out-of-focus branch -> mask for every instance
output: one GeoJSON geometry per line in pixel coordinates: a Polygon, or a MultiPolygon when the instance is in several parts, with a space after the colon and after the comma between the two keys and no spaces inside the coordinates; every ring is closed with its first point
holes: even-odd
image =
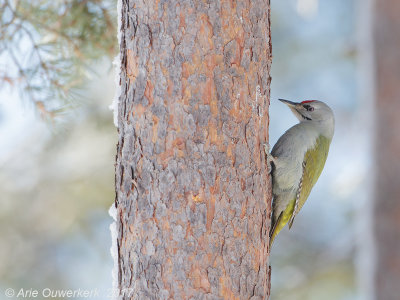
{"type": "Polygon", "coordinates": [[[116,8],[113,0],[67,0],[54,2],[50,0],[5,0],[0,6],[0,88],[8,85],[19,90],[21,96],[41,105],[35,105],[43,112],[53,112],[71,103],[71,93],[74,89],[78,89],[85,79],[85,75],[95,61],[100,58],[114,55],[117,44],[116,39],[114,17],[116,8]]]}

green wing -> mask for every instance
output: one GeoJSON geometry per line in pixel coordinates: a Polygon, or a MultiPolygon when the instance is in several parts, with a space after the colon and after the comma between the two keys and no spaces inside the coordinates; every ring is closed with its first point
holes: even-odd
{"type": "Polygon", "coordinates": [[[303,166],[303,174],[299,189],[299,192],[293,209],[291,218],[289,222],[289,228],[291,228],[295,217],[302,208],[310,193],[313,187],[317,181],[324,167],[327,157],[331,140],[327,138],[321,135],[320,135],[316,141],[315,147],[307,151],[304,157],[303,166]]]}

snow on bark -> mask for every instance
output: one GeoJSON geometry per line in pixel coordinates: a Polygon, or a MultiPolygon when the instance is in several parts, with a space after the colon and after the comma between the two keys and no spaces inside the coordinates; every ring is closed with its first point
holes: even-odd
{"type": "MultiPolygon", "coordinates": [[[[109,214],[113,220],[110,225],[111,241],[111,245],[110,252],[114,263],[112,271],[112,299],[116,300],[120,298],[119,296],[118,271],[118,245],[117,238],[118,240],[117,217],[117,210],[114,202],[109,209],[109,214]]],[[[109,108],[113,111],[113,118],[114,124],[118,129],[118,109],[119,99],[121,95],[121,58],[119,53],[114,59],[113,63],[115,72],[115,81],[116,89],[113,101],[109,108]]],[[[122,19],[122,0],[118,0],[117,3],[118,25],[117,32],[118,44],[121,45],[122,19]]]]}
{"type": "MultiPolygon", "coordinates": [[[[121,66],[121,58],[119,53],[114,59],[113,63],[115,75],[115,81],[116,89],[114,97],[112,103],[109,107],[113,112],[113,118],[114,124],[118,129],[118,109],[119,99],[121,95],[121,84],[120,80],[121,66]]],[[[118,22],[118,30],[117,34],[118,42],[119,46],[121,43],[121,35],[122,29],[121,31],[122,19],[122,0],[118,0],[117,2],[118,22]]]]}
{"type": "Polygon", "coordinates": [[[112,204],[109,210],[109,215],[112,217],[113,221],[110,225],[111,239],[111,245],[110,252],[113,259],[114,264],[112,272],[112,295],[114,300],[115,300],[119,299],[118,294],[118,287],[119,289],[118,282],[118,250],[117,239],[118,235],[117,226],[116,220],[117,222],[117,211],[115,205],[116,204],[112,204]]]}
{"type": "Polygon", "coordinates": [[[108,107],[113,111],[113,120],[114,124],[118,129],[118,109],[119,99],[121,94],[120,79],[120,71],[121,67],[120,60],[120,55],[118,54],[114,59],[113,63],[115,75],[115,79],[116,89],[112,104],[108,107]]]}

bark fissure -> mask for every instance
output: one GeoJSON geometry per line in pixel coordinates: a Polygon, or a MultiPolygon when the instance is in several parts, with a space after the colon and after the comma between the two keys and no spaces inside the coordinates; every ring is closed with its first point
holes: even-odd
{"type": "Polygon", "coordinates": [[[124,299],[266,299],[269,295],[268,258],[268,232],[271,195],[270,182],[264,155],[263,144],[267,139],[271,50],[269,44],[269,7],[267,1],[193,1],[189,0],[173,1],[126,0],[122,2],[121,91],[119,114],[119,139],[116,167],[118,225],[119,285],[124,299]],[[128,288],[133,288],[134,294],[127,294],[128,288]]]}

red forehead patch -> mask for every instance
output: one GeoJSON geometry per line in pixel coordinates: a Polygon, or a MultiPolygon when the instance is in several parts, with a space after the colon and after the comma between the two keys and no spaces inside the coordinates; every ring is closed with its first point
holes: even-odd
{"type": "Polygon", "coordinates": [[[305,100],[307,101],[302,101],[301,104],[309,103],[314,102],[316,101],[314,100],[305,100]]]}

